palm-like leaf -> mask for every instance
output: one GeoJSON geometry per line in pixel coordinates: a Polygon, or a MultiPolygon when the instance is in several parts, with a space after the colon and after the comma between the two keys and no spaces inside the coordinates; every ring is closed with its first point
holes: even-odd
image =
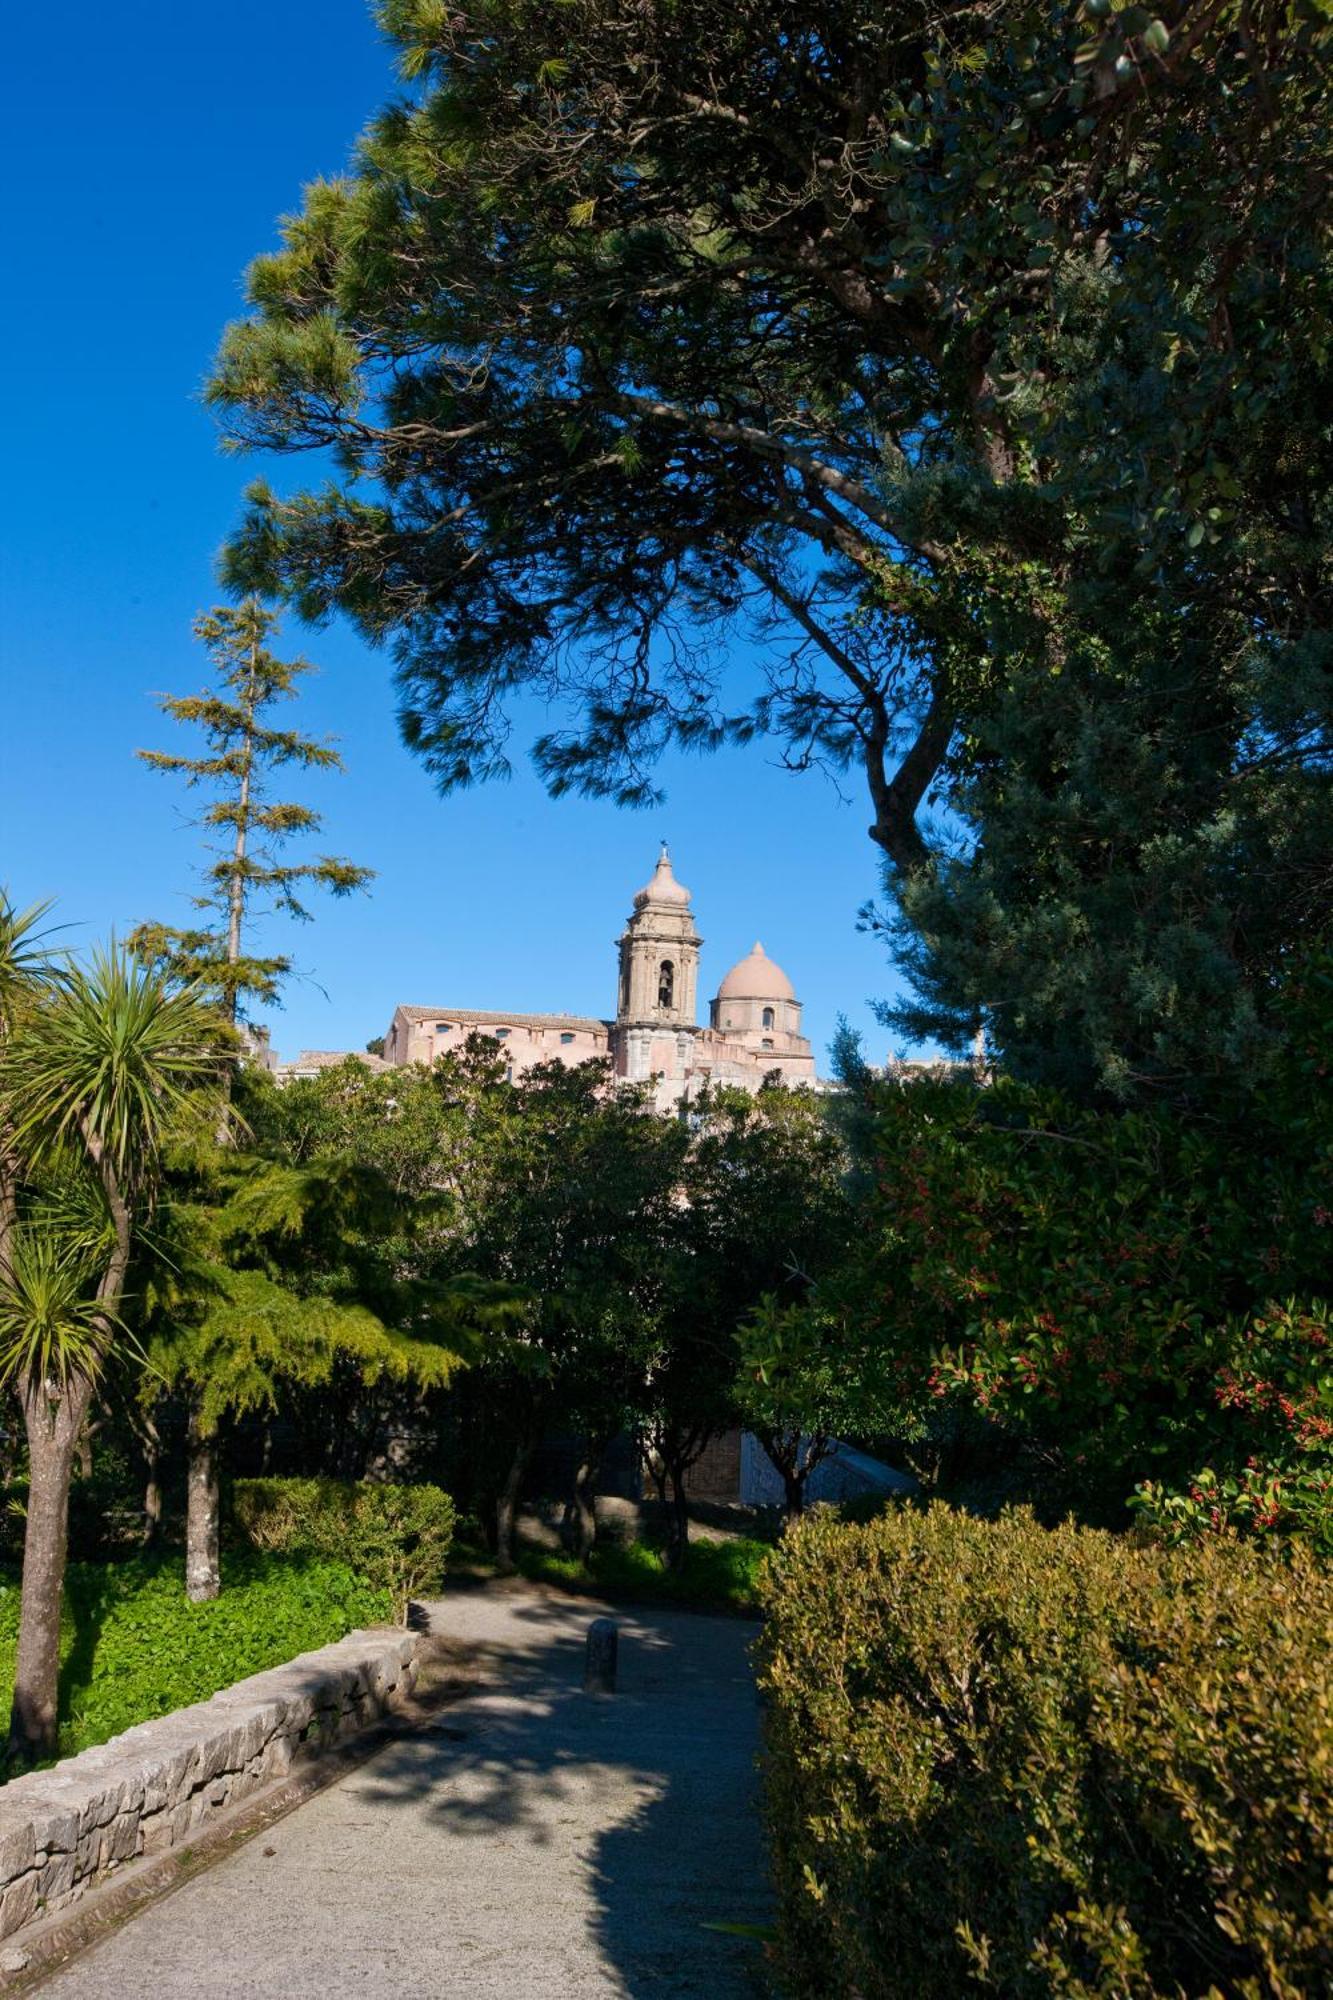
{"type": "Polygon", "coordinates": [[[89,1171],[86,1160],[72,1149],[60,1148],[46,1158],[40,1181],[27,1187],[24,1213],[29,1224],[59,1240],[74,1257],[83,1257],[90,1268],[104,1261],[115,1237],[101,1182],[89,1171]]]}
{"type": "Polygon", "coordinates": [[[190,988],[174,988],[164,976],[137,963],[127,951],[115,945],[95,954],[87,967],[73,965],[59,970],[45,1003],[24,1021],[5,1054],[4,1081],[12,1123],[21,1144],[44,1151],[70,1140],[109,1160],[123,1186],[132,1185],[147,1162],[159,1155],[168,1134],[185,1122],[220,1118],[223,1107],[221,1087],[231,1042],[224,1021],[190,988]]]}
{"type": "Polygon", "coordinates": [[[0,1028],[8,1029],[27,1000],[41,991],[51,975],[51,961],[45,942],[46,935],[37,928],[51,906],[49,901],[36,903],[23,910],[16,909],[5,890],[0,889],[0,1028]]]}
{"type": "Polygon", "coordinates": [[[0,1383],[54,1378],[65,1384],[73,1375],[95,1380],[105,1349],[107,1316],[105,1306],[97,1300],[94,1273],[84,1247],[67,1242],[51,1228],[30,1224],[13,1232],[7,1262],[0,1266],[0,1383]]]}

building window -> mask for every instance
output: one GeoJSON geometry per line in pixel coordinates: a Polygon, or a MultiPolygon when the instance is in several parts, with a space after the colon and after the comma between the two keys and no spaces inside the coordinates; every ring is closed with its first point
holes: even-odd
{"type": "Polygon", "coordinates": [[[495,1038],[500,1040],[507,1039],[511,1032],[509,1028],[505,1027],[500,1027],[492,1031],[495,1038]]]}
{"type": "Polygon", "coordinates": [[[770,1038],[763,1038],[761,1041],[761,1047],[765,1050],[773,1050],[775,1046],[774,1040],[770,1038]]]}
{"type": "Polygon", "coordinates": [[[447,1033],[451,1031],[451,1024],[446,1021],[435,1021],[434,1028],[436,1033],[447,1033]]]}
{"type": "Polygon", "coordinates": [[[764,1029],[772,1029],[775,1025],[775,1013],[772,1007],[764,1007],[762,1015],[762,1025],[764,1029]]]}
{"type": "Polygon", "coordinates": [[[659,968],[658,1003],[659,1008],[668,1009],[674,1005],[674,966],[671,960],[663,960],[659,968]]]}
{"type": "Polygon", "coordinates": [[[561,1045],[569,1046],[575,1041],[575,1035],[571,1032],[562,1032],[559,1037],[561,1045]]]}

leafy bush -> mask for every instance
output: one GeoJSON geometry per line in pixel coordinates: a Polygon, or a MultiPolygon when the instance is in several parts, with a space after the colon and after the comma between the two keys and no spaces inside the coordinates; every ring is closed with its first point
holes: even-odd
{"type": "Polygon", "coordinates": [[[367,1482],[347,1483],[324,1478],[262,1479],[237,1480],[234,1491],[234,1518],[246,1540],[256,1549],[271,1551],[302,1550],[343,1561],[391,1598],[395,1617],[402,1621],[411,1597],[440,1590],[456,1519],[452,1500],[443,1490],[430,1484],[392,1485],[367,1482]]]}
{"type": "Polygon", "coordinates": [[[767,1700],[767,1803],[779,1898],[779,1968],[800,2000],[954,2000],[970,1991],[1083,2000],[1290,2000],[1330,1990],[1333,1968],[1333,1581],[1298,1544],[1280,1562],[1255,1545],[1207,1540],[1172,1550],[1068,1525],[1048,1531],[1023,1512],[987,1522],[936,1506],[852,1527],[821,1510],[783,1540],[766,1569],[761,1678],[767,1700]]]}
{"type": "Polygon", "coordinates": [[[1072,1502],[1088,1518],[1119,1521],[1137,1486],[1144,1516],[1176,1536],[1207,1529],[1303,1534],[1333,1554],[1333,1338],[1328,1277],[1333,1231],[1333,970],[1287,997],[1312,1015],[1293,1038],[1288,1071],[1206,1118],[1073,1105],[1053,1092],[999,1081],[990,1089],[927,1080],[865,1089],[865,1152],[872,1171],[854,1251],[806,1310],[867,1410],[885,1411],[897,1396],[904,1433],[923,1433],[934,1414],[987,1422],[1025,1452],[1061,1511],[1072,1502]]]}
{"type": "MultiPolygon", "coordinates": [[[[67,1570],[61,1634],[60,1753],[67,1756],[103,1741],[136,1723],[203,1699],[236,1681],[339,1639],[355,1627],[385,1622],[390,1612],[390,1598],[340,1563],[299,1556],[265,1556],[240,1553],[229,1561],[224,1592],[214,1603],[191,1604],[185,1596],[179,1558],[144,1557],[104,1564],[72,1563],[67,1570]]],[[[12,1577],[0,1584],[0,1702],[9,1707],[19,1624],[19,1587],[12,1577]]]]}

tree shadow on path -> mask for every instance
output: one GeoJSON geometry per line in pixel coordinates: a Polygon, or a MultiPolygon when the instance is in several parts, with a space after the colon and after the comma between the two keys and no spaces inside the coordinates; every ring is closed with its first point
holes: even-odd
{"type": "Polygon", "coordinates": [[[748,1655],[755,1629],[733,1620],[664,1611],[621,1611],[619,1691],[613,1696],[585,1696],[581,1687],[586,1626],[603,1606],[524,1596],[500,1601],[495,1618],[447,1600],[438,1616],[447,1634],[455,1614],[469,1669],[483,1684],[429,1726],[385,1751],[346,1787],[357,1808],[410,1807],[420,1826],[420,1841],[459,1882],[474,1884],[460,1929],[485,1932],[476,1911],[488,1901],[503,1913],[495,1939],[467,1937],[495,1967],[508,1951],[533,1993],[602,1992],[642,2000],[679,1996],[740,2000],[764,1991],[758,1946],[706,1926],[765,1923],[768,1903],[756,1784],[757,1700],[748,1655]]]}

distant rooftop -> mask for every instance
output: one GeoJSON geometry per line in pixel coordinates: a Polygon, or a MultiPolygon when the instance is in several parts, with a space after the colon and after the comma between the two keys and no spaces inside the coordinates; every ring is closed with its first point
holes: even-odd
{"type": "Polygon", "coordinates": [[[442,1020],[462,1025],[482,1025],[492,1023],[595,1031],[609,1029],[615,1024],[607,1019],[561,1014],[528,1014],[495,1009],[481,1010],[442,1007],[402,1006],[395,1011],[411,1021],[442,1020]]]}
{"type": "Polygon", "coordinates": [[[392,1066],[381,1057],[367,1051],[347,1051],[303,1050],[297,1058],[280,1063],[281,1070],[288,1074],[299,1072],[323,1070],[339,1066],[349,1060],[354,1060],[371,1070],[376,1072],[389,1070],[392,1066]]]}

